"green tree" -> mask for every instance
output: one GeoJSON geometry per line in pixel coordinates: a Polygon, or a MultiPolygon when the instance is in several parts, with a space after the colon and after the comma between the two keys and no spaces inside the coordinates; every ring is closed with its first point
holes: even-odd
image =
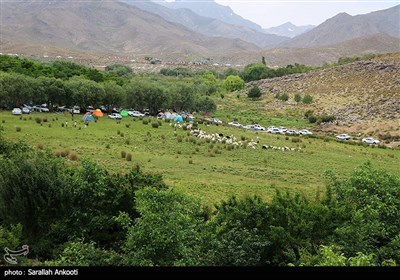
{"type": "Polygon", "coordinates": [[[240,90],[244,88],[245,82],[238,76],[230,75],[223,81],[222,86],[225,90],[230,91],[230,92],[240,90]]]}
{"type": "Polygon", "coordinates": [[[209,248],[206,255],[208,265],[227,266],[250,266],[268,264],[264,257],[270,243],[268,239],[267,228],[269,218],[268,214],[267,205],[258,197],[247,197],[239,201],[234,197],[232,197],[216,206],[217,210],[216,214],[212,218],[209,224],[212,234],[209,238],[209,248]]]}
{"type": "Polygon", "coordinates": [[[126,100],[126,97],[125,90],[114,81],[108,81],[103,84],[104,92],[105,92],[103,102],[104,105],[107,106],[109,113],[113,108],[117,107],[120,107],[125,104],[126,100]]]}
{"type": "Polygon", "coordinates": [[[92,106],[97,107],[101,105],[104,99],[104,88],[99,84],[93,81],[85,79],[79,78],[74,78],[69,80],[66,84],[66,86],[72,95],[72,99],[74,103],[82,108],[86,108],[88,106],[92,106]]]}
{"type": "Polygon", "coordinates": [[[266,65],[266,61],[264,56],[262,56],[262,64],[266,65]]]}
{"type": "Polygon", "coordinates": [[[400,255],[399,251],[400,247],[400,179],[392,175],[385,171],[373,169],[370,163],[368,163],[355,170],[349,179],[343,182],[335,182],[336,188],[335,189],[337,196],[337,203],[346,209],[346,213],[350,213],[350,218],[344,223],[336,229],[337,238],[336,242],[347,256],[354,255],[359,252],[367,254],[373,252],[378,258],[381,261],[392,259],[400,264],[400,255]]]}
{"type": "Polygon", "coordinates": [[[196,110],[200,112],[212,112],[216,111],[217,107],[217,106],[214,100],[207,96],[203,97],[199,97],[196,102],[196,110]]]}
{"type": "Polygon", "coordinates": [[[135,225],[129,229],[127,240],[125,246],[125,256],[126,264],[131,265],[158,265],[162,266],[181,265],[191,265],[195,264],[199,261],[201,234],[201,226],[203,221],[202,214],[199,202],[181,194],[171,190],[159,191],[147,188],[137,192],[137,199],[136,206],[141,216],[135,220],[135,225]]]}

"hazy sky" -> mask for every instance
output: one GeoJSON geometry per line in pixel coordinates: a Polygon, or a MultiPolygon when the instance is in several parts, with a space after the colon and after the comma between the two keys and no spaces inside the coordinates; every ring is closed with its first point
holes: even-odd
{"type": "Polygon", "coordinates": [[[230,6],[235,13],[260,25],[265,28],[279,25],[289,21],[296,25],[306,25],[308,24],[317,25],[341,12],[345,12],[351,15],[363,14],[378,10],[386,9],[394,6],[400,4],[400,0],[395,1],[391,0],[378,0],[372,1],[350,0],[334,1],[328,0],[310,1],[294,0],[290,1],[248,0],[215,0],[218,4],[230,6]]]}

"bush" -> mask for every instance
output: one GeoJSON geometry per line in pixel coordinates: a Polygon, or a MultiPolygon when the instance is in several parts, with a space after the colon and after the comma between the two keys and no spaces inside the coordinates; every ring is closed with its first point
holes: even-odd
{"type": "Polygon", "coordinates": [[[155,122],[153,122],[152,125],[153,128],[158,128],[159,126],[159,124],[155,122]]]}
{"type": "Polygon", "coordinates": [[[48,119],[46,118],[44,118],[43,117],[42,122],[48,122],[48,119]]]}
{"type": "Polygon", "coordinates": [[[286,93],[282,93],[279,98],[279,100],[283,101],[285,101],[283,102],[288,101],[289,97],[289,95],[285,92],[286,93]]]}
{"type": "Polygon", "coordinates": [[[299,137],[295,137],[290,140],[294,143],[298,143],[302,141],[301,140],[299,137]]]}
{"type": "Polygon", "coordinates": [[[321,123],[326,123],[331,122],[335,120],[335,116],[331,115],[322,115],[324,116],[320,116],[318,122],[321,123]]]}
{"type": "Polygon", "coordinates": [[[294,101],[295,99],[296,103],[300,103],[302,99],[301,95],[298,93],[297,92],[294,96],[294,101]]]}
{"type": "Polygon", "coordinates": [[[121,158],[126,158],[126,154],[128,154],[124,151],[121,151],[121,158]]]}
{"type": "Polygon", "coordinates": [[[259,87],[258,86],[254,86],[249,90],[248,95],[248,97],[254,99],[260,98],[261,96],[261,91],[259,87]]]}
{"type": "Polygon", "coordinates": [[[69,150],[65,150],[61,151],[61,154],[59,154],[63,157],[67,157],[69,154],[69,150]]]}
{"type": "Polygon", "coordinates": [[[142,122],[142,124],[147,125],[149,122],[149,120],[147,119],[143,119],[142,122]]]}
{"type": "Polygon", "coordinates": [[[2,120],[3,125],[5,122],[5,120],[2,120]]]}
{"type": "Polygon", "coordinates": [[[191,158],[189,161],[189,164],[193,164],[193,160],[191,158]]]}
{"type": "Polygon", "coordinates": [[[303,103],[306,104],[311,104],[313,101],[313,97],[308,94],[306,94],[303,98],[303,103]]]}
{"type": "Polygon", "coordinates": [[[69,159],[72,161],[77,161],[78,160],[78,156],[75,152],[71,152],[69,155],[69,159]]]}
{"type": "Polygon", "coordinates": [[[21,127],[16,127],[16,132],[21,132],[21,127]]]}
{"type": "Polygon", "coordinates": [[[182,138],[180,135],[177,137],[177,142],[181,143],[183,139],[182,138]]]}
{"type": "Polygon", "coordinates": [[[108,149],[110,148],[110,144],[106,144],[105,148],[108,149]]]}
{"type": "Polygon", "coordinates": [[[318,120],[316,116],[312,115],[311,114],[308,118],[309,123],[316,123],[317,121],[318,120]]]}
{"type": "Polygon", "coordinates": [[[125,124],[126,128],[130,128],[130,124],[125,124]]]}
{"type": "Polygon", "coordinates": [[[128,161],[132,161],[132,154],[130,153],[129,152],[126,156],[126,160],[128,161]]]}
{"type": "Polygon", "coordinates": [[[36,123],[40,124],[42,121],[42,119],[37,117],[36,116],[35,121],[36,123]]]}

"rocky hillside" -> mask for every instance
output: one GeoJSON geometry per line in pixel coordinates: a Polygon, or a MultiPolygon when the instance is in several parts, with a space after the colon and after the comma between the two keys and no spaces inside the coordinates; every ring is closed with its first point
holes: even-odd
{"type": "Polygon", "coordinates": [[[267,102],[266,109],[281,109],[296,108],[304,110],[312,109],[318,114],[335,115],[338,126],[351,126],[360,125],[366,129],[375,130],[378,126],[387,125],[392,126],[390,132],[400,134],[400,53],[396,53],[379,56],[370,60],[356,62],[323,70],[271,79],[266,79],[249,83],[248,86],[258,85],[262,89],[263,97],[267,102]],[[294,99],[295,93],[310,94],[315,99],[311,105],[297,105],[294,99]],[[289,101],[284,103],[275,99],[274,94],[284,92],[289,93],[289,101]]]}

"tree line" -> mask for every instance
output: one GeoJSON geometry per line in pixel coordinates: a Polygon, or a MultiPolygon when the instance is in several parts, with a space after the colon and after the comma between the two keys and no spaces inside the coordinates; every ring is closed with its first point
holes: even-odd
{"type": "Polygon", "coordinates": [[[57,106],[79,106],[84,109],[90,106],[98,107],[102,105],[107,106],[110,110],[115,107],[133,108],[139,110],[148,109],[154,114],[161,109],[168,108],[176,110],[211,112],[216,110],[216,104],[210,96],[218,90],[217,80],[212,73],[205,73],[201,76],[192,79],[180,81],[167,79],[162,76],[152,75],[134,75],[129,67],[122,65],[110,65],[105,72],[83,66],[70,62],[60,62],[44,63],[25,58],[0,56],[0,106],[9,109],[26,104],[30,105],[46,103],[50,108],[57,106]]]}
{"type": "Polygon", "coordinates": [[[269,203],[256,196],[248,196],[240,199],[233,197],[219,202],[213,207],[202,205],[199,200],[169,188],[158,174],[143,173],[138,165],[125,174],[112,174],[91,160],[85,159],[72,166],[66,159],[54,157],[50,151],[34,149],[20,142],[12,143],[0,138],[0,245],[15,248],[27,243],[31,248],[27,259],[23,259],[23,264],[60,265],[177,266],[215,266],[364,265],[398,265],[400,260],[400,179],[367,163],[357,168],[349,178],[340,181],[333,173],[326,173],[329,182],[324,191],[317,192],[315,198],[309,198],[297,193],[278,191],[269,203]]]}

